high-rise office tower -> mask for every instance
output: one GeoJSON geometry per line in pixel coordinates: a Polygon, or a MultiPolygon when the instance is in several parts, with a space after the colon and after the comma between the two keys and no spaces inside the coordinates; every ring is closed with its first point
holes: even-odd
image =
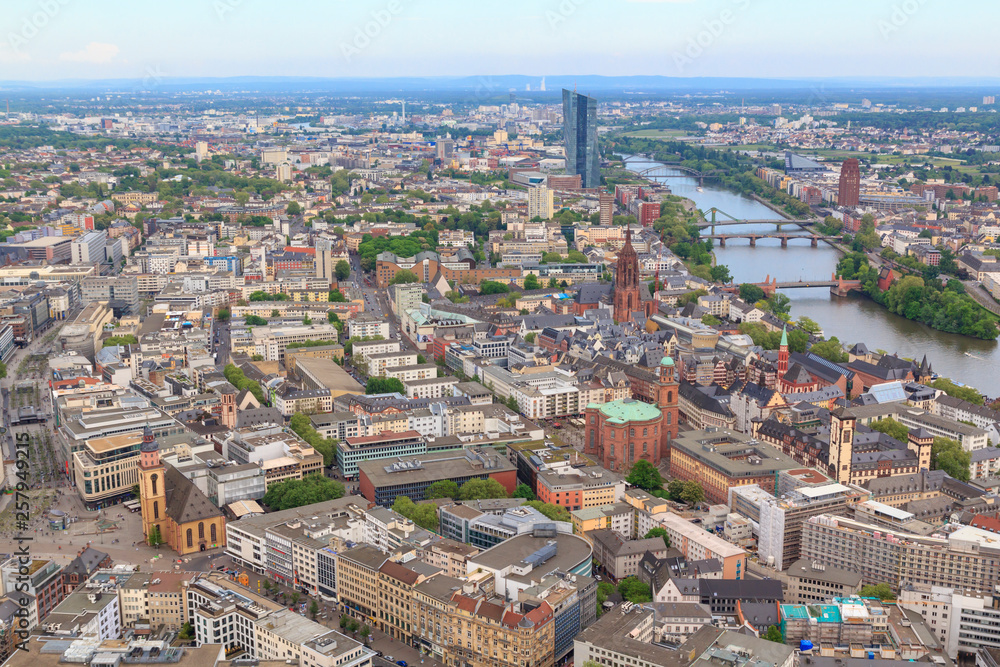
{"type": "Polygon", "coordinates": [[[600,163],[597,134],[597,100],[593,98],[563,89],[564,138],[566,153],[566,174],[580,174],[582,188],[595,188],[600,186],[600,163]]]}
{"type": "Polygon", "coordinates": [[[849,158],[844,161],[841,169],[838,192],[838,205],[845,206],[855,207],[859,205],[860,187],[860,172],[858,159],[854,158],[849,158]]]}

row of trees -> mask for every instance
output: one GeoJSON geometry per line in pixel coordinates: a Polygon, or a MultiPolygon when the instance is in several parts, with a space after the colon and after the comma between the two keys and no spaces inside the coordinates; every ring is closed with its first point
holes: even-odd
{"type": "Polygon", "coordinates": [[[869,264],[867,256],[859,251],[844,256],[838,264],[837,273],[846,279],[861,281],[864,292],[878,303],[897,315],[923,323],[937,330],[994,341],[1000,333],[996,325],[996,318],[967,295],[963,284],[957,280],[950,280],[944,285],[940,279],[928,279],[914,275],[906,275],[891,285],[888,290],[882,291],[878,285],[878,270],[869,264]]]}
{"type": "Polygon", "coordinates": [[[337,441],[334,439],[324,438],[312,425],[312,423],[308,416],[302,413],[296,413],[290,420],[289,426],[298,436],[308,443],[319,453],[323,456],[324,462],[324,466],[329,466],[333,464],[335,457],[337,441]]]}
{"type": "Polygon", "coordinates": [[[246,390],[251,392],[260,404],[266,404],[264,392],[258,383],[246,377],[242,370],[238,367],[230,363],[225,366],[223,372],[226,379],[240,391],[246,390]]]}

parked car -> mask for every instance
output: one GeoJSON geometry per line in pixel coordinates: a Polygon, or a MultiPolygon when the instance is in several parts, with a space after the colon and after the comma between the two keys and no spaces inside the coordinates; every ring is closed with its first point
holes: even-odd
{"type": "Polygon", "coordinates": [[[400,661],[396,661],[396,665],[398,665],[400,667],[407,667],[407,662],[403,660],[398,660],[400,661]]]}

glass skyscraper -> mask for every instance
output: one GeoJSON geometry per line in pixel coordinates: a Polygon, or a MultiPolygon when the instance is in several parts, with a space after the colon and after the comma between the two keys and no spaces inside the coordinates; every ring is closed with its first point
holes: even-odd
{"type": "Polygon", "coordinates": [[[600,162],[597,138],[597,99],[563,89],[564,135],[566,154],[566,170],[568,174],[580,174],[582,188],[596,188],[600,186],[600,162]]]}

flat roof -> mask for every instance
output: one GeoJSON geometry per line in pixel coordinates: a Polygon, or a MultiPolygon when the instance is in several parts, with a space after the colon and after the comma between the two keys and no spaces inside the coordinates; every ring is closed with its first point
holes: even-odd
{"type": "Polygon", "coordinates": [[[137,445],[142,443],[142,434],[129,433],[115,436],[92,438],[88,439],[85,443],[88,448],[96,454],[99,454],[118,449],[137,445]]]}
{"type": "Polygon", "coordinates": [[[32,248],[48,247],[70,242],[76,239],[78,237],[54,236],[46,236],[21,243],[14,243],[8,244],[14,246],[32,248]]]}
{"type": "MultiPolygon", "coordinates": [[[[538,551],[554,540],[557,547],[556,554],[539,566],[547,572],[558,569],[567,572],[582,562],[592,558],[593,552],[591,545],[581,536],[559,533],[554,537],[536,537],[529,532],[511,538],[469,559],[468,563],[471,571],[478,567],[484,567],[494,570],[502,570],[520,562],[538,551]]],[[[507,578],[519,581],[537,578],[538,573],[533,570],[523,577],[508,573],[507,578]]]]}
{"type": "Polygon", "coordinates": [[[850,492],[851,488],[838,483],[832,483],[826,485],[810,487],[801,487],[795,490],[799,493],[810,498],[815,498],[838,493],[850,492]]]}
{"type": "Polygon", "coordinates": [[[363,461],[358,464],[359,474],[367,477],[376,488],[395,485],[424,483],[464,477],[514,471],[516,467],[505,457],[493,451],[482,452],[492,463],[494,467],[485,468],[481,460],[466,455],[466,451],[455,451],[423,454],[418,456],[399,459],[376,459],[363,461]],[[406,467],[397,463],[416,464],[420,467],[406,467]]]}
{"type": "Polygon", "coordinates": [[[331,360],[319,358],[302,357],[296,359],[296,373],[312,381],[313,384],[318,384],[332,392],[362,394],[366,389],[337,363],[331,360]]]}

